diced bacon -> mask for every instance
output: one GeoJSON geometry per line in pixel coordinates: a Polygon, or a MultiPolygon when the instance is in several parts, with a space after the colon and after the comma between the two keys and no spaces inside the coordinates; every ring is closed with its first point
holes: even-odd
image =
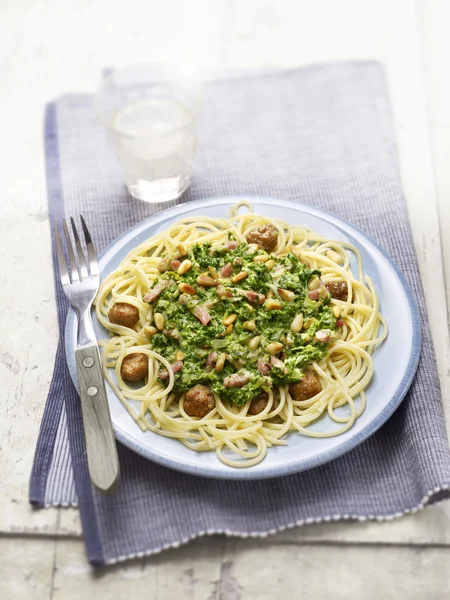
{"type": "Polygon", "coordinates": [[[178,270],[179,267],[181,263],[178,259],[173,259],[170,264],[172,270],[174,271],[178,270]]]}
{"type": "MultiPolygon", "coordinates": [[[[183,361],[177,361],[171,365],[171,368],[174,374],[182,370],[183,366],[183,361]]],[[[164,368],[159,373],[159,378],[164,381],[168,379],[169,375],[168,370],[164,368]]]]}
{"type": "Polygon", "coordinates": [[[217,288],[217,293],[218,297],[220,300],[233,297],[233,293],[229,290],[226,289],[223,285],[219,284],[219,286],[217,288]]]}
{"type": "Polygon", "coordinates": [[[315,301],[319,300],[320,296],[320,288],[318,288],[314,290],[308,292],[308,298],[314,301],[315,301]]]}
{"type": "Polygon", "coordinates": [[[236,387],[242,387],[251,380],[251,376],[247,373],[236,373],[224,378],[223,382],[225,387],[231,388],[236,387]]]}
{"type": "Polygon", "coordinates": [[[262,362],[258,362],[258,371],[263,375],[267,375],[271,369],[271,365],[267,363],[262,362]]]}
{"type": "Polygon", "coordinates": [[[211,370],[214,369],[217,361],[217,354],[214,350],[214,352],[212,352],[208,355],[206,363],[208,368],[211,370]]]}
{"type": "Polygon", "coordinates": [[[235,241],[228,241],[225,246],[227,250],[232,250],[236,249],[239,245],[239,242],[235,241]]]}
{"type": "Polygon", "coordinates": [[[271,356],[270,361],[272,365],[272,366],[277,367],[283,370],[284,373],[286,373],[286,369],[284,364],[283,361],[274,356],[271,356]]]}
{"type": "Polygon", "coordinates": [[[171,365],[173,372],[176,373],[182,370],[183,366],[183,361],[177,361],[171,365]]]}
{"type": "Polygon", "coordinates": [[[265,295],[252,291],[243,291],[242,294],[243,295],[248,299],[250,303],[257,305],[261,305],[264,303],[265,299],[265,295]]]}
{"type": "Polygon", "coordinates": [[[317,341],[324,343],[328,343],[333,337],[333,332],[328,329],[324,329],[326,330],[321,330],[316,332],[315,337],[317,341]]]}
{"type": "Polygon", "coordinates": [[[343,327],[344,325],[344,320],[340,318],[341,319],[337,319],[336,324],[337,327],[343,327]]]}
{"type": "Polygon", "coordinates": [[[159,379],[163,380],[164,381],[168,379],[169,378],[169,374],[167,369],[164,369],[159,372],[159,379]]]}
{"type": "Polygon", "coordinates": [[[146,293],[143,299],[145,302],[150,303],[157,299],[164,290],[175,282],[172,280],[162,280],[153,288],[146,293]]]}
{"type": "Polygon", "coordinates": [[[226,263],[219,271],[219,276],[225,278],[230,278],[233,273],[233,267],[230,263],[226,263]]]}
{"type": "Polygon", "coordinates": [[[200,305],[196,305],[193,311],[194,316],[205,326],[211,321],[211,317],[206,307],[200,305]]]}

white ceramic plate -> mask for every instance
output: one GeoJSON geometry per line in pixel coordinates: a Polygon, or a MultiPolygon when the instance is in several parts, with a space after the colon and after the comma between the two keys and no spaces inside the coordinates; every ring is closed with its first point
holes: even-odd
{"type": "MultiPolygon", "coordinates": [[[[404,397],[414,377],[420,354],[420,321],[415,300],[402,274],[393,262],[376,243],[350,224],[330,214],[308,206],[273,198],[247,197],[252,203],[254,211],[268,216],[282,219],[289,223],[303,225],[329,238],[350,242],[360,250],[365,273],[371,277],[378,292],[382,311],[390,329],[388,339],[373,354],[375,373],[367,392],[367,408],[350,430],[339,436],[328,438],[309,438],[293,432],[287,436],[288,445],[269,449],[266,458],[258,465],[248,468],[232,468],[219,461],[214,452],[196,452],[186,448],[179,441],[160,436],[149,431],[143,432],[128,413],[109,385],[106,385],[113,424],[117,439],[129,448],[147,458],[170,468],[202,476],[229,479],[255,479],[276,477],[312,468],[332,460],[349,451],[373,434],[393,413],[404,397]]],[[[206,215],[210,217],[227,217],[230,205],[244,198],[238,196],[203,200],[181,205],[158,214],[138,224],[114,241],[99,257],[100,269],[103,278],[116,268],[130,251],[149,237],[167,228],[175,221],[188,215],[206,215]]],[[[76,314],[71,308],[67,317],[65,342],[70,372],[76,386],[77,380],[74,354],[76,343],[76,314]]],[[[319,431],[329,431],[337,426],[326,416],[312,426],[319,431]]],[[[98,339],[107,337],[107,331],[100,325],[93,311],[94,328],[98,339]]]]}

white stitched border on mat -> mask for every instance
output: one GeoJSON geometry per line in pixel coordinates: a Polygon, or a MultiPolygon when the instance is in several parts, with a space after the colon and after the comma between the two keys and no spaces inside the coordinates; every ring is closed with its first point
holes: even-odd
{"type": "MultiPolygon", "coordinates": [[[[305,525],[341,521],[353,520],[361,522],[370,521],[376,521],[381,522],[394,520],[408,514],[414,514],[425,508],[432,497],[437,494],[444,491],[449,491],[450,485],[443,485],[443,486],[435,488],[424,496],[422,500],[416,507],[384,516],[377,516],[373,515],[365,516],[357,516],[348,514],[338,515],[329,515],[317,518],[309,518],[290,523],[286,525],[263,532],[236,532],[229,530],[206,530],[185,538],[180,541],[167,544],[153,550],[137,552],[117,557],[106,561],[105,565],[111,565],[128,560],[145,557],[161,553],[164,550],[177,548],[197,538],[215,535],[224,535],[229,537],[250,538],[264,538],[286,530],[305,525]]],[[[45,504],[45,508],[58,507],[78,507],[73,503],[45,504]]]]}
{"type": "Polygon", "coordinates": [[[79,506],[77,502],[62,502],[54,501],[56,502],[46,503],[42,507],[46,509],[53,508],[79,508],[79,506]]]}

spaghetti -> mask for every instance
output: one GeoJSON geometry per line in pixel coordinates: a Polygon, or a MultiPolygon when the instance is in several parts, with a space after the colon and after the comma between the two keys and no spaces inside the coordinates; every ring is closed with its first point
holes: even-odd
{"type": "Polygon", "coordinates": [[[380,312],[377,294],[369,277],[365,276],[359,250],[345,242],[330,240],[310,230],[253,213],[249,203],[242,202],[232,207],[228,219],[191,217],[180,220],[134,249],[116,270],[105,279],[96,298],[97,320],[110,332],[110,339],[100,341],[105,378],[142,429],[176,439],[194,451],[215,451],[220,460],[232,467],[249,467],[263,460],[269,447],[287,444],[286,433],[296,431],[308,437],[334,437],[349,429],[367,405],[365,391],[373,375],[372,351],[387,337],[387,325],[380,312]],[[330,432],[313,425],[326,414],[336,425],[330,432]],[[357,260],[357,276],[350,269],[350,252],[357,260]]]}

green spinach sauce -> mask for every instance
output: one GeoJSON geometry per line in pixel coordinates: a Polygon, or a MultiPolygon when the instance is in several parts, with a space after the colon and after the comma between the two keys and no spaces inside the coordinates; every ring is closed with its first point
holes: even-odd
{"type": "Polygon", "coordinates": [[[336,329],[336,320],[329,307],[330,295],[323,286],[318,301],[308,298],[308,285],[314,277],[320,276],[320,271],[309,269],[293,252],[281,257],[271,254],[265,263],[254,258],[268,254],[250,244],[240,244],[235,248],[212,249],[210,243],[192,245],[188,255],[179,260],[190,260],[193,266],[181,276],[175,271],[169,270],[159,276],[153,287],[163,280],[170,280],[171,284],[152,302],[154,311],[164,316],[164,330],[150,338],[151,347],[173,364],[182,357],[182,369],[175,374],[175,392],[184,392],[198,383],[210,386],[217,394],[239,406],[272,387],[299,381],[310,364],[323,358],[333,340],[336,329]],[[248,381],[240,387],[229,387],[225,384],[232,375],[238,373],[248,381]],[[216,278],[217,285],[206,287],[200,286],[196,279],[201,275],[216,278]],[[194,313],[196,305],[206,310],[210,320],[205,326],[194,313]],[[298,314],[303,315],[304,328],[296,332],[291,330],[292,323],[298,314]],[[265,300],[261,305],[248,299],[246,291],[264,295],[265,300]],[[284,346],[275,356],[268,353],[267,346],[277,341],[284,346]],[[194,296],[179,291],[179,283],[189,284],[196,291],[194,296]],[[279,296],[279,290],[293,292],[293,300],[288,301],[279,296]],[[230,277],[220,277],[220,272],[226,264],[231,272],[230,277]],[[231,327],[222,322],[231,315],[237,315],[231,327]],[[218,358],[225,359],[222,370],[215,370],[218,358]],[[280,308],[269,310],[270,300],[278,302],[280,308]],[[237,282],[232,279],[243,271],[247,276],[237,282]],[[260,339],[256,349],[251,342],[255,337],[260,339]],[[319,331],[328,334],[316,336],[319,331]]]}

